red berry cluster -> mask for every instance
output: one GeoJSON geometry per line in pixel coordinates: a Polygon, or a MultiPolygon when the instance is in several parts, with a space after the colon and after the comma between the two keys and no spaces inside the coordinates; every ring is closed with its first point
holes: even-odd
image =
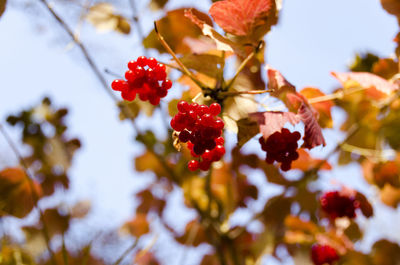
{"type": "Polygon", "coordinates": [[[337,253],[335,249],[328,245],[319,245],[317,244],[312,246],[311,253],[311,258],[314,264],[316,265],[320,265],[327,264],[332,265],[334,262],[339,260],[339,256],[337,253]]]}
{"type": "Polygon", "coordinates": [[[138,94],[140,99],[144,101],[148,100],[152,105],[158,105],[161,98],[165,97],[172,85],[171,81],[167,79],[166,69],[165,65],[160,63],[154,58],[147,58],[143,56],[139,56],[136,61],[129,61],[128,66],[129,70],[125,74],[126,80],[118,79],[113,81],[111,88],[116,91],[121,91],[121,95],[124,100],[132,101],[136,98],[136,94],[138,94]]]}
{"type": "Polygon", "coordinates": [[[224,127],[224,123],[222,119],[216,116],[221,112],[221,107],[218,103],[214,103],[209,106],[203,105],[199,105],[195,103],[190,104],[185,101],[180,101],[177,106],[179,113],[173,117],[170,124],[175,131],[180,132],[179,137],[179,142],[188,143],[188,148],[190,149],[192,156],[201,158],[201,160],[191,160],[188,165],[189,170],[193,171],[200,169],[205,171],[209,169],[211,163],[220,160],[225,153],[224,143],[224,139],[221,135],[224,127]]]}
{"type": "Polygon", "coordinates": [[[261,145],[263,151],[267,151],[266,162],[271,164],[275,161],[282,163],[280,167],[283,171],[288,171],[291,167],[292,161],[298,159],[299,155],[297,151],[298,146],[297,142],[301,137],[300,133],[296,131],[292,133],[288,129],[284,128],[280,132],[278,131],[269,136],[265,142],[264,137],[260,137],[259,141],[261,145]]]}
{"type": "Polygon", "coordinates": [[[334,219],[338,217],[342,217],[346,216],[350,218],[356,217],[355,210],[360,206],[358,201],[353,197],[348,196],[340,194],[338,191],[332,191],[324,194],[320,199],[321,208],[328,214],[331,219],[334,219]]]}

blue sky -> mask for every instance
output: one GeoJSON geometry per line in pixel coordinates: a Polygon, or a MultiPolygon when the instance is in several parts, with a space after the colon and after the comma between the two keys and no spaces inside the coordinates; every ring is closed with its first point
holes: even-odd
{"type": "MultiPolygon", "coordinates": [[[[94,227],[112,227],[118,225],[132,215],[134,207],[133,192],[142,188],[151,180],[152,176],[144,174],[139,175],[133,171],[133,156],[140,154],[143,149],[133,143],[133,131],[129,124],[119,121],[117,110],[92,73],[77,48],[67,49],[69,39],[56,24],[54,20],[38,2],[34,0],[34,10],[38,15],[28,14],[10,4],[0,21],[1,48],[0,53],[0,77],[1,83],[0,118],[3,122],[7,114],[17,112],[22,108],[38,103],[44,95],[49,95],[58,106],[70,107],[70,114],[67,121],[70,126],[69,135],[82,138],[83,148],[77,154],[71,171],[72,186],[67,200],[72,201],[88,198],[94,201],[94,210],[88,224],[94,227]]],[[[330,71],[344,71],[356,52],[371,51],[385,57],[391,56],[395,47],[392,41],[398,28],[395,18],[384,12],[378,0],[346,0],[326,1],[308,0],[296,1],[284,1],[279,25],[274,28],[267,38],[267,52],[266,57],[269,64],[283,73],[289,81],[300,88],[306,86],[317,86],[327,93],[339,84],[329,75],[330,71]]],[[[86,24],[82,30],[82,40],[92,53],[101,69],[108,68],[116,72],[122,72],[127,61],[142,54],[142,49],[134,28],[131,36],[123,36],[116,33],[97,34],[91,26],[86,24]]],[[[354,186],[365,188],[362,182],[351,180],[346,176],[358,174],[357,168],[346,168],[326,176],[327,183],[334,178],[354,186]]],[[[152,20],[161,14],[155,15],[146,10],[146,1],[138,1],[146,33],[152,28],[152,20]]],[[[207,1],[178,1],[170,0],[167,9],[183,6],[197,6],[205,12],[209,5],[207,1]]],[[[0,166],[12,163],[11,153],[4,140],[0,138],[0,166]]],[[[366,224],[380,227],[384,233],[390,236],[390,231],[386,231],[386,212],[383,217],[366,224]]],[[[126,3],[119,3],[124,13],[129,14],[126,3]]],[[[339,123],[344,118],[338,113],[334,118],[339,123]]],[[[182,220],[188,220],[191,215],[182,213],[182,220]]],[[[339,139],[334,133],[327,132],[328,136],[339,139]]],[[[7,128],[12,134],[17,133],[15,129],[7,128]]],[[[390,216],[400,221],[399,214],[390,216]]],[[[145,127],[151,126],[142,120],[141,124],[145,127]]],[[[56,5],[62,14],[66,14],[63,9],[56,5]]],[[[76,21],[70,20],[71,25],[75,27],[76,21]]],[[[183,229],[183,222],[178,225],[178,229],[183,229]]]]}

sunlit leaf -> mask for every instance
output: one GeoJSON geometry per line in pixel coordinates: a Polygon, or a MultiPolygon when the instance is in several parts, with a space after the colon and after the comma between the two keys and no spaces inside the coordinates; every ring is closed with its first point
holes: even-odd
{"type": "Polygon", "coordinates": [[[218,25],[228,33],[239,36],[247,36],[256,41],[271,29],[269,28],[277,22],[276,7],[274,0],[225,0],[214,3],[211,7],[209,11],[210,14],[218,25]]]}
{"type": "Polygon", "coordinates": [[[223,70],[222,67],[224,63],[224,59],[219,56],[214,55],[210,54],[186,54],[180,58],[181,62],[188,68],[204,74],[215,79],[219,78],[221,75],[223,70]]]}
{"type": "MultiPolygon", "coordinates": [[[[318,121],[321,127],[326,128],[330,128],[334,125],[333,124],[331,113],[331,109],[334,105],[334,103],[330,100],[325,100],[323,101],[314,103],[310,103],[311,106],[317,111],[318,111],[319,115],[318,121]]],[[[309,99],[321,97],[325,96],[326,95],[317,88],[309,87],[306,88],[302,89],[299,93],[309,100],[309,99]]]]}
{"type": "Polygon", "coordinates": [[[318,167],[321,169],[326,170],[331,170],[332,166],[326,161],[319,159],[314,158],[310,156],[309,152],[303,149],[298,149],[297,151],[299,155],[298,159],[292,162],[292,169],[298,169],[304,171],[308,171],[318,167]]]}
{"type": "Polygon", "coordinates": [[[400,202],[400,188],[396,188],[388,184],[386,184],[381,191],[380,194],[381,199],[383,203],[394,208],[398,208],[397,207],[400,202]]]}
{"type": "Polygon", "coordinates": [[[130,34],[130,24],[125,18],[120,15],[116,14],[114,8],[110,3],[100,2],[90,7],[89,11],[86,18],[99,32],[105,32],[113,30],[117,31],[124,34],[130,34]]]}
{"type": "Polygon", "coordinates": [[[197,220],[194,220],[189,222],[186,226],[184,234],[180,236],[176,236],[175,239],[180,243],[184,245],[192,246],[196,247],[202,243],[208,242],[207,238],[206,233],[202,224],[197,220]]]}
{"type": "Polygon", "coordinates": [[[326,144],[324,137],[323,137],[321,128],[317,122],[318,114],[313,108],[303,103],[302,104],[298,110],[298,114],[305,126],[305,130],[303,140],[304,140],[303,147],[308,148],[310,149],[315,147],[316,146],[321,145],[325,146],[326,144]]]}
{"type": "Polygon", "coordinates": [[[168,0],[151,0],[149,4],[150,9],[154,10],[155,11],[159,10],[160,9],[164,8],[164,7],[168,2],[168,0]]]}
{"type": "Polygon", "coordinates": [[[84,218],[89,212],[91,208],[91,202],[88,200],[82,200],[84,201],[80,201],[73,206],[70,212],[71,217],[74,218],[84,218]]]}

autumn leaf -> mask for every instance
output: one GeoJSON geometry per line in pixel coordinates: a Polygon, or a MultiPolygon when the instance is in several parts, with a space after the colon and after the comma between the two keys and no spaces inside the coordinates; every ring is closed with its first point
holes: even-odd
{"type": "Polygon", "coordinates": [[[222,51],[233,52],[234,50],[238,50],[236,44],[223,36],[216,31],[212,26],[212,23],[208,23],[204,21],[193,12],[194,9],[187,9],[189,10],[185,10],[185,17],[186,17],[199,27],[204,35],[209,37],[215,42],[217,49],[222,51]]]}
{"type": "Polygon", "coordinates": [[[398,64],[396,61],[391,58],[388,58],[384,59],[380,59],[373,65],[372,70],[373,73],[382,77],[386,79],[388,79],[392,78],[395,74],[399,72],[398,69],[399,69],[398,64]]]}
{"type": "Polygon", "coordinates": [[[368,218],[372,216],[373,216],[373,208],[372,206],[366,197],[362,193],[358,192],[357,192],[355,196],[356,201],[358,201],[359,205],[359,207],[364,216],[368,218]]]}
{"type": "MultiPolygon", "coordinates": [[[[185,17],[185,9],[181,8],[167,12],[166,16],[157,21],[157,27],[159,32],[175,53],[180,54],[186,54],[191,52],[190,47],[183,42],[183,39],[189,37],[196,39],[202,36],[202,32],[197,26],[192,24],[189,19],[185,17]]],[[[143,40],[143,44],[145,48],[153,48],[157,49],[161,53],[167,52],[160,42],[154,29],[153,29],[147,37],[143,40]]],[[[203,21],[208,25],[212,25],[212,22],[208,15],[197,10],[193,8],[192,12],[203,21]]]]}
{"type": "Polygon", "coordinates": [[[317,159],[310,156],[309,152],[303,149],[298,149],[297,151],[299,155],[298,159],[292,162],[292,169],[298,169],[304,172],[311,170],[318,167],[323,170],[331,170],[332,166],[326,161],[320,160],[322,159],[317,159]]]}
{"type": "Polygon", "coordinates": [[[153,9],[151,10],[156,11],[160,9],[164,8],[164,7],[168,2],[168,0],[151,0],[149,4],[150,9],[153,9]]]}
{"type": "Polygon", "coordinates": [[[371,255],[372,261],[374,265],[398,265],[400,260],[400,246],[396,243],[394,243],[384,239],[383,239],[374,243],[372,247],[371,255]]]}
{"type": "Polygon", "coordinates": [[[257,122],[248,118],[244,118],[237,121],[238,132],[237,136],[238,146],[239,147],[243,146],[244,144],[260,132],[260,130],[257,122]]]}
{"type": "Polygon", "coordinates": [[[240,36],[247,36],[253,40],[258,40],[271,29],[269,28],[277,22],[276,9],[275,0],[225,0],[214,3],[211,7],[209,11],[210,14],[214,20],[225,32],[240,36]]]}
{"type": "Polygon", "coordinates": [[[2,16],[6,8],[7,0],[0,0],[0,17],[2,16]]]}
{"type": "Polygon", "coordinates": [[[295,125],[300,122],[300,118],[297,114],[290,112],[280,112],[266,111],[268,112],[263,112],[249,113],[249,118],[254,121],[258,123],[260,127],[260,131],[265,139],[266,139],[275,132],[280,130],[288,123],[295,125]]]}
{"type": "Polygon", "coordinates": [[[397,207],[400,202],[400,188],[396,188],[390,185],[391,184],[386,184],[380,192],[380,196],[383,203],[394,208],[398,208],[397,207]]]}
{"type": "MultiPolygon", "coordinates": [[[[333,101],[331,100],[325,100],[323,101],[314,103],[310,103],[311,106],[317,111],[318,111],[319,115],[318,121],[321,127],[326,128],[332,128],[333,125],[331,113],[331,109],[334,105],[333,101]]],[[[298,92],[302,95],[308,100],[313,98],[322,97],[326,95],[317,88],[311,87],[307,87],[298,92]]]]}
{"type": "Polygon", "coordinates": [[[131,220],[125,223],[121,229],[123,230],[121,231],[126,231],[133,236],[137,238],[139,238],[143,235],[148,233],[150,230],[149,224],[147,220],[147,216],[148,215],[139,213],[131,220]]]}
{"type": "Polygon", "coordinates": [[[146,249],[143,250],[137,253],[134,259],[134,264],[139,265],[158,265],[160,264],[155,256],[150,252],[146,249]]]}
{"type": "Polygon", "coordinates": [[[321,145],[325,146],[326,144],[325,140],[322,134],[322,130],[317,121],[317,117],[318,115],[316,111],[311,107],[307,105],[303,102],[298,111],[298,115],[301,119],[304,124],[305,128],[304,136],[303,138],[304,142],[302,146],[306,148],[311,149],[315,147],[316,146],[321,145]]]}
{"type": "Polygon", "coordinates": [[[35,199],[38,199],[41,195],[42,191],[40,185],[36,181],[32,180],[32,185],[27,175],[22,169],[18,168],[6,168],[0,172],[0,216],[7,215],[11,215],[20,218],[24,217],[31,212],[36,203],[35,199]],[[32,192],[32,186],[36,189],[32,192]]]}
{"type": "Polygon", "coordinates": [[[90,7],[89,11],[86,18],[99,32],[107,32],[113,30],[125,34],[129,34],[131,29],[128,21],[123,17],[121,15],[115,14],[114,7],[110,3],[100,2],[90,7]]]}
{"type": "Polygon", "coordinates": [[[396,0],[381,0],[381,4],[384,9],[389,13],[398,17],[400,16],[400,1],[396,0]]]}
{"type": "Polygon", "coordinates": [[[332,72],[331,74],[342,84],[345,89],[352,87],[359,86],[366,89],[368,94],[373,98],[377,98],[378,99],[385,96],[392,94],[392,92],[398,89],[398,88],[395,84],[391,83],[384,79],[378,76],[371,73],[363,72],[354,72],[344,73],[332,72]]]}
{"type": "Polygon", "coordinates": [[[187,223],[184,234],[180,236],[175,237],[176,241],[184,245],[192,246],[196,247],[200,245],[202,243],[208,242],[207,236],[203,226],[198,220],[193,220],[188,223],[187,223]]]}
{"type": "Polygon", "coordinates": [[[220,56],[209,54],[186,54],[180,58],[181,62],[188,68],[200,73],[204,74],[215,79],[219,78],[222,74],[224,62],[224,59],[220,56]]]}

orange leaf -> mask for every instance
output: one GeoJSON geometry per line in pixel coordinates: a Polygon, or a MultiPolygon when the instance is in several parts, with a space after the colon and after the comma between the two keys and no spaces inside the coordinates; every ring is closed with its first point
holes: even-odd
{"type": "Polygon", "coordinates": [[[0,216],[5,215],[11,215],[16,217],[21,218],[25,217],[31,211],[35,205],[35,200],[41,196],[42,191],[40,185],[32,179],[35,191],[32,191],[31,184],[29,178],[23,170],[19,168],[6,168],[0,172],[0,216]]]}
{"type": "Polygon", "coordinates": [[[331,165],[327,162],[320,159],[318,159],[311,157],[309,153],[306,150],[302,149],[298,149],[297,151],[299,155],[298,159],[292,162],[292,169],[298,169],[304,171],[312,170],[313,169],[317,167],[322,163],[321,169],[327,170],[331,170],[332,169],[331,165]]]}

